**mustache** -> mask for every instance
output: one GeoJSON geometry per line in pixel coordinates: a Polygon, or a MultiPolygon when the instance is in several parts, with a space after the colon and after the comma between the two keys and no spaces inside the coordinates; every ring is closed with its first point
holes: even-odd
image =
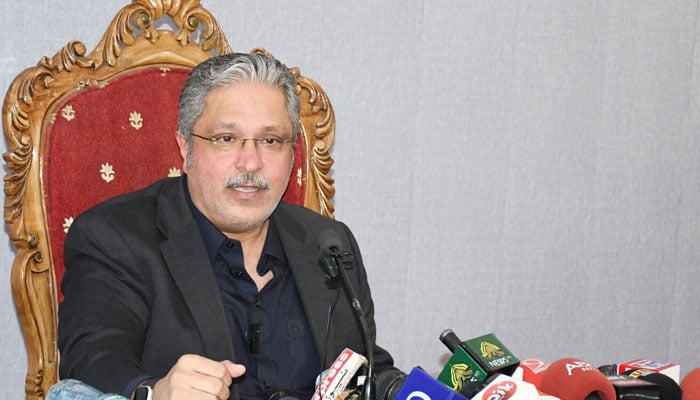
{"type": "Polygon", "coordinates": [[[246,185],[254,184],[260,189],[265,190],[269,190],[271,184],[267,180],[257,173],[253,172],[239,175],[235,177],[231,177],[227,178],[223,185],[227,188],[233,188],[246,185]]]}

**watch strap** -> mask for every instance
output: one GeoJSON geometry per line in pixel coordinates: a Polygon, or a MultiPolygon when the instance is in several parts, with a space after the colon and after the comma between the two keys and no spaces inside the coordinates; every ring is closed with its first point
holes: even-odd
{"type": "Polygon", "coordinates": [[[152,386],[144,385],[140,385],[135,389],[134,396],[134,400],[152,400],[153,395],[153,391],[151,387],[152,386]]]}

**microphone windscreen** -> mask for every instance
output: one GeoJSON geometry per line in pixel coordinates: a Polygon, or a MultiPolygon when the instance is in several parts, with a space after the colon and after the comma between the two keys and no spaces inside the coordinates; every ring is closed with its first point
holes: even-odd
{"type": "Polygon", "coordinates": [[[700,399],[700,367],[698,367],[689,372],[682,380],[680,386],[682,390],[682,400],[695,400],[700,399]]]}
{"type": "Polygon", "coordinates": [[[331,229],[325,229],[319,234],[318,239],[318,246],[319,256],[324,256],[335,252],[339,253],[343,251],[342,241],[339,234],[335,230],[331,229]]]}
{"type": "Polygon", "coordinates": [[[614,388],[605,375],[593,366],[581,360],[574,358],[563,358],[552,363],[542,374],[540,382],[540,390],[548,394],[567,400],[584,400],[588,398],[592,395],[596,395],[602,400],[616,400],[616,393],[614,388]]]}
{"type": "Polygon", "coordinates": [[[414,367],[410,373],[396,396],[394,400],[467,400],[464,396],[452,390],[437,380],[432,377],[419,367],[414,367]]]}
{"type": "Polygon", "coordinates": [[[660,400],[682,400],[682,391],[680,386],[670,377],[666,375],[644,369],[634,370],[627,371],[623,374],[625,375],[642,380],[656,384],[659,388],[660,400]]]}

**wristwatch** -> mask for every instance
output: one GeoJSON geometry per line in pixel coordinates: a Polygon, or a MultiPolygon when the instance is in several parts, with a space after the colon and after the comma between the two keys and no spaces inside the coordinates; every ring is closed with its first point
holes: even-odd
{"type": "Polygon", "coordinates": [[[152,400],[153,392],[152,388],[150,386],[146,385],[141,385],[136,388],[134,394],[134,400],[152,400]]]}

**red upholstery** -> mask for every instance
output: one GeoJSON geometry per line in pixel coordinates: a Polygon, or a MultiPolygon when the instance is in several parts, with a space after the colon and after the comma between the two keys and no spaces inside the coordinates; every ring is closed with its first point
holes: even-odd
{"type": "MultiPolygon", "coordinates": [[[[91,206],[122,193],[138,190],[161,178],[181,174],[182,162],[174,136],[177,128],[177,104],[180,90],[189,71],[185,68],[161,69],[157,67],[148,67],[135,72],[125,73],[109,80],[106,85],[88,87],[75,91],[57,103],[51,112],[52,121],[47,121],[45,157],[43,161],[43,187],[52,258],[54,263],[59,303],[62,299],[60,284],[64,272],[63,255],[64,238],[73,218],[91,206]]],[[[284,200],[300,205],[304,205],[306,168],[305,141],[300,133],[296,149],[295,166],[284,200]]]]}

